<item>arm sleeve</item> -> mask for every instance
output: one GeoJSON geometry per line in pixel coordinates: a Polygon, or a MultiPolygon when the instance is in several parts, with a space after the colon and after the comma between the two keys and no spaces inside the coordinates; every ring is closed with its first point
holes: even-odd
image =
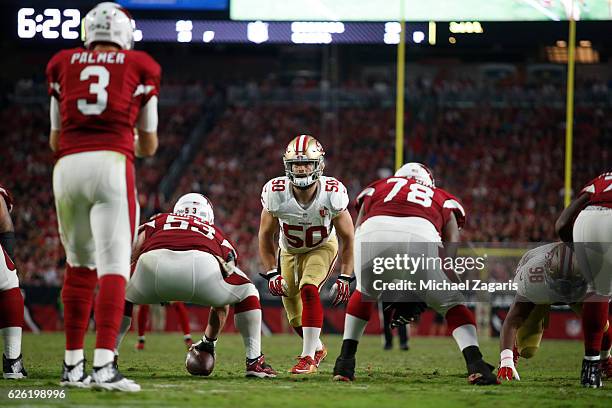
{"type": "Polygon", "coordinates": [[[148,132],[156,132],[158,125],[158,110],[157,106],[158,98],[154,94],[148,101],[141,109],[137,120],[136,125],[137,129],[148,132]]]}
{"type": "Polygon", "coordinates": [[[58,99],[54,96],[51,96],[50,101],[50,108],[49,110],[50,114],[50,118],[51,130],[61,130],[61,119],[58,99]]]}
{"type": "Polygon", "coordinates": [[[61,52],[56,54],[55,54],[49,62],[46,68],[46,73],[48,88],[48,94],[53,97],[59,100],[61,92],[60,84],[59,80],[60,66],[60,60],[61,52]]]}
{"type": "Polygon", "coordinates": [[[463,228],[465,224],[466,220],[466,212],[462,205],[457,198],[452,195],[445,192],[445,200],[443,204],[443,213],[444,223],[446,223],[451,213],[454,213],[456,218],[459,229],[463,228]]]}
{"type": "Polygon", "coordinates": [[[142,95],[141,104],[143,107],[148,103],[151,98],[159,96],[161,77],[161,67],[156,61],[147,54],[143,52],[142,57],[142,63],[143,61],[141,76],[141,82],[136,89],[135,96],[142,95]]]}
{"type": "Polygon", "coordinates": [[[338,191],[331,192],[330,200],[332,215],[332,219],[347,208],[350,200],[349,199],[346,187],[344,186],[342,182],[338,181],[338,191]]]}

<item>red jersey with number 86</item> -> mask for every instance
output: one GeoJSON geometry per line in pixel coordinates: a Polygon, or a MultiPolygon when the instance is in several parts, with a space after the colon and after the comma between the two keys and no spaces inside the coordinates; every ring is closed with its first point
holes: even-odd
{"type": "Polygon", "coordinates": [[[139,227],[139,233],[144,231],[145,235],[144,241],[141,247],[141,253],[143,253],[157,249],[165,249],[179,251],[197,250],[209,253],[220,257],[226,261],[231,252],[233,252],[236,260],[239,257],[234,247],[224,236],[221,230],[213,225],[200,221],[197,217],[180,215],[168,213],[163,213],[154,217],[148,222],[139,227]]]}
{"type": "Polygon", "coordinates": [[[465,211],[458,199],[451,194],[440,188],[432,188],[419,183],[414,178],[400,177],[394,176],[379,180],[371,184],[360,193],[356,200],[356,207],[358,211],[363,207],[361,223],[370,218],[376,216],[409,217],[418,217],[423,218],[431,222],[440,235],[450,216],[454,212],[460,229],[465,224],[465,211]]]}
{"type": "Polygon", "coordinates": [[[141,108],[154,96],[158,95],[162,68],[145,52],[132,50],[110,51],[93,51],[79,48],[60,51],[52,57],[46,68],[49,95],[58,99],[61,118],[61,127],[57,157],[85,151],[104,150],[118,151],[133,159],[134,153],[134,128],[141,108]]]}

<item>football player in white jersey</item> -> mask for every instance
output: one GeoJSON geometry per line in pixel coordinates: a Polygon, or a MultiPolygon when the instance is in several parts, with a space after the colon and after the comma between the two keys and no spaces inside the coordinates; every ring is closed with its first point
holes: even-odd
{"type": "MultiPolygon", "coordinates": [[[[592,289],[578,267],[578,263],[570,248],[564,243],[558,242],[540,246],[529,251],[523,256],[517,268],[514,282],[517,286],[516,297],[504,321],[500,338],[500,366],[497,377],[501,380],[521,380],[514,364],[521,357],[529,359],[533,357],[538,349],[549,318],[550,305],[568,304],[577,315],[582,315],[582,304],[589,295],[592,289]]],[[[605,329],[606,334],[601,344],[602,374],[606,377],[612,373],[612,361],[610,361],[610,338],[608,334],[609,324],[605,329]]]]}
{"type": "Polygon", "coordinates": [[[322,175],[324,168],[324,149],[313,136],[301,135],[292,140],[287,147],[283,159],[286,175],[269,180],[263,188],[261,199],[263,207],[259,233],[259,250],[262,263],[268,271],[264,276],[268,281],[270,293],[281,297],[290,324],[303,339],[303,348],[297,364],[290,370],[292,374],[315,374],[320,363],[327,356],[327,350],[320,340],[320,336],[323,319],[323,309],[320,301],[319,290],[333,270],[338,254],[338,235],[342,242],[340,275],[330,292],[334,305],[347,303],[350,292],[349,287],[353,277],[353,244],[354,236],[352,219],[347,209],[349,198],[345,186],[337,179],[322,175]],[[279,232],[279,250],[276,249],[274,235],[279,232]]]}

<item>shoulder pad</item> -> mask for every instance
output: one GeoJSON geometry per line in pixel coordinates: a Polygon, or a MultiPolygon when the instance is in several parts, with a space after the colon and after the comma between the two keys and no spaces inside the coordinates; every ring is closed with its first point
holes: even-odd
{"type": "Polygon", "coordinates": [[[277,177],[267,182],[263,187],[261,197],[262,207],[274,216],[278,212],[282,203],[285,198],[289,184],[287,177],[277,177]]]}
{"type": "Polygon", "coordinates": [[[323,188],[328,197],[330,207],[333,212],[337,214],[341,212],[346,209],[349,203],[349,199],[346,187],[344,185],[342,182],[333,177],[326,177],[322,180],[324,183],[323,188]]]}

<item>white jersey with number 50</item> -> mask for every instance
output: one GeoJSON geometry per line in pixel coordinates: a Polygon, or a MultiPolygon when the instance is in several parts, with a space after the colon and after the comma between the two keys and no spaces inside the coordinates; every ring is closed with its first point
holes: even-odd
{"type": "Polygon", "coordinates": [[[265,184],[262,191],[261,199],[263,208],[279,220],[280,227],[279,240],[280,247],[290,253],[305,253],[319,246],[335,235],[332,221],[336,216],[347,208],[349,200],[346,188],[340,181],[332,177],[323,176],[317,181],[318,186],[315,198],[309,205],[303,206],[298,203],[293,193],[291,184],[287,177],[283,176],[272,179],[265,184]]]}

